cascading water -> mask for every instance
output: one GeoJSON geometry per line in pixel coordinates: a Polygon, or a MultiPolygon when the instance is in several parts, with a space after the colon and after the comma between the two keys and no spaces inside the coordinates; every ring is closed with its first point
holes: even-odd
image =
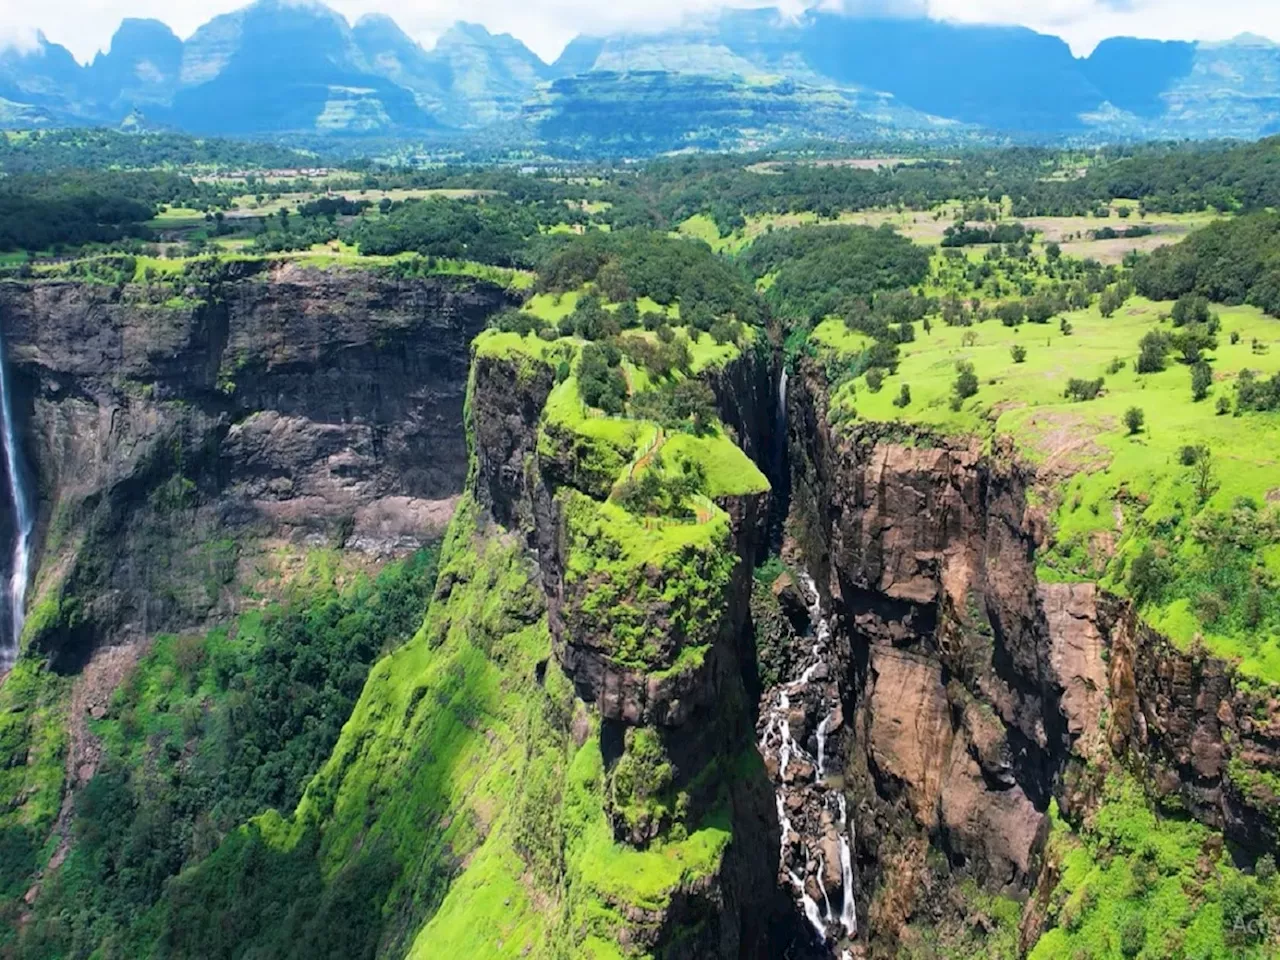
{"type": "Polygon", "coordinates": [[[8,484],[9,499],[14,516],[14,535],[11,576],[5,593],[9,608],[9,630],[0,643],[0,672],[8,671],[16,658],[25,616],[25,600],[29,574],[30,546],[34,520],[21,469],[19,444],[13,411],[13,399],[3,341],[0,339],[0,409],[2,413],[3,446],[8,484]]]}
{"type": "MultiPolygon", "coordinates": [[[[822,611],[820,594],[812,578],[802,572],[797,579],[808,598],[814,642],[793,678],[767,692],[762,703],[760,749],[774,780],[778,818],[781,831],[780,881],[790,885],[805,917],[819,940],[834,953],[837,945],[858,935],[852,853],[854,837],[842,788],[829,782],[827,771],[829,738],[843,727],[843,717],[831,623],[822,611]],[[808,753],[809,731],[813,733],[814,754],[808,753]],[[831,872],[839,860],[838,880],[831,872]]],[[[843,948],[837,956],[851,956],[843,948]]]]}

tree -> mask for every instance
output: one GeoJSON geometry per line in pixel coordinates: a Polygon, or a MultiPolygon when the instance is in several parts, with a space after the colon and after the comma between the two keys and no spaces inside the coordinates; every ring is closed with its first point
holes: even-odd
{"type": "Polygon", "coordinates": [[[996,309],[996,314],[1004,325],[1008,327],[1015,327],[1023,323],[1027,315],[1026,305],[1021,301],[1009,301],[999,305],[996,309]]]}
{"type": "Polygon", "coordinates": [[[1218,343],[1217,338],[1206,325],[1196,324],[1186,327],[1173,334],[1169,339],[1170,345],[1181,354],[1183,361],[1188,364],[1195,364],[1201,361],[1205,351],[1217,349],[1218,343]]]}
{"type": "Polygon", "coordinates": [[[953,384],[952,409],[958,411],[965,400],[975,395],[978,391],[978,379],[972,362],[962,360],[956,363],[957,377],[953,384]]]}
{"type": "Polygon", "coordinates": [[[1202,360],[1192,365],[1191,370],[1191,380],[1193,400],[1198,402],[1206,398],[1213,381],[1212,371],[1208,363],[1202,360]]]}
{"type": "Polygon", "coordinates": [[[1204,443],[1197,446],[1197,455],[1192,467],[1194,484],[1198,503],[1205,504],[1217,490],[1216,471],[1211,448],[1204,443]]]}
{"type": "Polygon", "coordinates": [[[1020,344],[1014,344],[1010,350],[1014,364],[1020,364],[1026,361],[1027,351],[1026,347],[1020,344]]]}
{"type": "Polygon", "coordinates": [[[1069,380],[1064,392],[1066,398],[1082,402],[1095,399],[1101,392],[1104,384],[1104,379],[1100,377],[1093,380],[1088,380],[1073,378],[1069,380]]]}
{"type": "Polygon", "coordinates": [[[1145,334],[1139,342],[1140,353],[1137,362],[1136,369],[1139,374],[1145,374],[1163,371],[1166,366],[1166,357],[1171,345],[1168,336],[1161,331],[1153,330],[1145,334]]]}
{"type": "Polygon", "coordinates": [[[1208,324],[1210,315],[1208,302],[1204,297],[1193,294],[1181,296],[1173,307],[1171,314],[1172,320],[1175,327],[1181,327],[1194,324],[1208,324]]]}
{"type": "Polygon", "coordinates": [[[1135,435],[1142,431],[1145,421],[1145,415],[1143,410],[1138,407],[1134,406],[1127,409],[1122,419],[1130,435],[1135,435]]]}
{"type": "Polygon", "coordinates": [[[1099,302],[1099,308],[1102,316],[1109,319],[1122,307],[1126,299],[1126,292],[1122,285],[1118,284],[1106,289],[1101,295],[1099,302]]]}
{"type": "Polygon", "coordinates": [[[1060,260],[1062,253],[1062,249],[1059,243],[1052,241],[1046,245],[1045,249],[1046,257],[1050,263],[1056,263],[1060,260]]]}
{"type": "Polygon", "coordinates": [[[899,394],[893,402],[896,407],[904,408],[910,405],[911,401],[911,392],[908,384],[902,383],[899,394]]]}
{"type": "Polygon", "coordinates": [[[877,393],[882,389],[884,378],[884,374],[883,370],[877,367],[873,367],[866,372],[866,380],[868,388],[872,393],[877,393]]]}

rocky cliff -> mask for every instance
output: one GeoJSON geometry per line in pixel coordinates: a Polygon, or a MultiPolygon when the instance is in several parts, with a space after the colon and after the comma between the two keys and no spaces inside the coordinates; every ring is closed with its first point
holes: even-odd
{"type": "Polygon", "coordinates": [[[42,555],[30,628],[31,642],[74,665],[93,645],[190,625],[233,607],[240,566],[254,563],[263,544],[341,544],[381,557],[405,552],[440,535],[467,475],[463,412],[470,343],[492,313],[509,303],[504,290],[461,279],[393,280],[364,272],[231,263],[218,276],[193,278],[160,303],[149,287],[50,282],[0,285],[0,303],[27,458],[38,485],[42,555]]]}
{"type": "Polygon", "coordinates": [[[728,847],[710,870],[686,874],[662,910],[640,909],[633,896],[609,895],[606,902],[626,917],[609,935],[659,957],[766,956],[773,940],[786,936],[786,907],[771,883],[777,830],[764,777],[750,745],[754,705],[746,691],[758,689],[748,613],[753,568],[765,553],[770,487],[756,464],[767,468],[775,444],[773,359],[767,350],[753,348],[697,374],[711,387],[721,422],[714,436],[667,436],[663,429],[638,423],[619,434],[563,411],[576,386],[556,379],[552,365],[495,341],[477,347],[470,409],[475,441],[477,499],[497,521],[521,533],[537,561],[555,659],[597,729],[606,785],[604,803],[615,838],[626,850],[669,849],[716,819],[730,827],[728,847]],[[698,446],[714,447],[741,475],[709,478],[708,502],[694,520],[669,528],[659,519],[637,521],[612,504],[621,485],[645,469],[659,469],[677,445],[692,459],[711,455],[698,446]]]}
{"type": "MultiPolygon", "coordinates": [[[[1046,863],[1051,801],[1075,824],[1092,814],[1109,770],[1135,771],[1167,808],[1184,810],[1225,836],[1246,862],[1275,848],[1277,797],[1272,787],[1280,764],[1273,697],[1237,683],[1230,665],[1200,652],[1183,653],[1140,622],[1128,604],[1088,583],[1040,582],[1035,560],[1048,532],[1035,472],[1011,448],[942,437],[901,424],[833,424],[827,413],[827,386],[819,365],[806,362],[792,386],[790,412],[795,560],[809,567],[849,643],[836,673],[847,680],[840,722],[818,729],[822,714],[803,709],[791,725],[794,739],[812,753],[820,735],[844,761],[841,777],[826,786],[848,800],[855,829],[858,903],[869,919],[861,934],[880,948],[891,949],[913,922],[940,921],[956,902],[942,892],[966,877],[992,892],[1024,900],[1036,883],[1051,890],[1057,869],[1046,863]]],[[[816,900],[839,893],[839,876],[828,868],[827,881],[808,885],[816,900]]],[[[1023,948],[1033,945],[1045,918],[1038,916],[1023,948]]]]}

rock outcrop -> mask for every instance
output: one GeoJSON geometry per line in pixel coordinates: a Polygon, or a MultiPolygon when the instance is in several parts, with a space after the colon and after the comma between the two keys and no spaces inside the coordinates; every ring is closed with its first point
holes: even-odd
{"type": "Polygon", "coordinates": [[[365,272],[232,263],[219,278],[191,279],[181,295],[156,304],[147,287],[51,282],[0,284],[0,306],[28,459],[37,480],[43,565],[37,579],[33,642],[76,660],[94,645],[118,637],[192,625],[224,610],[240,550],[248,540],[307,544],[343,543],[379,557],[406,552],[439,535],[465,482],[468,460],[462,417],[472,339],[510,298],[498,287],[460,277],[401,281],[365,272]]]}
{"type": "Polygon", "coordinates": [[[1127,603],[1084,583],[1040,583],[1034,561],[1046,531],[1042,514],[1028,505],[1035,474],[1010,447],[984,451],[978,444],[897,425],[832,425],[826,413],[826,383],[818,366],[804,363],[791,388],[790,433],[794,497],[791,523],[803,561],[818,579],[849,642],[848,662],[839,666],[851,679],[844,710],[853,719],[842,760],[856,830],[860,913],[869,917],[873,941],[891,945],[910,917],[936,909],[900,878],[925,874],[929,846],[993,891],[1025,897],[1037,883],[1052,798],[1072,817],[1089,798],[1073,774],[1117,762],[1138,766],[1151,788],[1255,854],[1274,848],[1280,800],[1274,787],[1280,767],[1276,702],[1235,683],[1229,666],[1201,652],[1184,653],[1138,621],[1127,603]]]}

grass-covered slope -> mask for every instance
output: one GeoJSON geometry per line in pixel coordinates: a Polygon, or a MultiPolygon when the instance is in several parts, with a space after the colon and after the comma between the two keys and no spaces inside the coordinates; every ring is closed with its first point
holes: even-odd
{"type": "Polygon", "coordinates": [[[641,911],[660,912],[677,895],[717,869],[730,835],[714,817],[682,839],[636,851],[616,843],[603,806],[604,772],[595,727],[551,656],[551,640],[535,571],[516,536],[490,525],[471,501],[463,501],[443,550],[437,594],[424,624],[412,640],[376,665],[331,757],[309,786],[293,817],[270,812],[233,833],[216,852],[172,883],[158,912],[146,923],[162,956],[287,956],[535,957],[623,956],[619,933],[641,911]]]}
{"type": "Polygon", "coordinates": [[[15,807],[6,828],[5,911],[23,919],[12,928],[13,948],[23,957],[87,956],[125,944],[142,955],[151,950],[149,914],[172,876],[212,852],[222,834],[268,808],[292,809],[306,783],[332,749],[375,657],[401,643],[418,624],[434,581],[434,553],[427,551],[385,567],[375,578],[345,570],[332,551],[316,551],[279,602],[244,613],[234,624],[201,634],[158,636],[106,700],[87,711],[82,699],[64,699],[73,686],[25,657],[1,689],[9,705],[5,732],[30,744],[23,763],[9,763],[10,779],[24,781],[11,795],[26,800],[15,807]],[[77,788],[58,816],[69,749],[77,788]],[[39,877],[28,904],[12,881],[39,877]]]}
{"type": "Polygon", "coordinates": [[[1117,772],[1105,781],[1101,803],[1077,832],[1055,816],[1048,857],[1060,878],[1047,907],[1056,923],[1032,948],[1029,960],[1054,960],[1059,957],[1122,958],[1186,957],[1201,960],[1241,960],[1274,956],[1274,923],[1280,912],[1280,890],[1273,857],[1264,857],[1252,877],[1235,868],[1216,833],[1194,821],[1163,817],[1150,808],[1139,783],[1117,772]]]}

